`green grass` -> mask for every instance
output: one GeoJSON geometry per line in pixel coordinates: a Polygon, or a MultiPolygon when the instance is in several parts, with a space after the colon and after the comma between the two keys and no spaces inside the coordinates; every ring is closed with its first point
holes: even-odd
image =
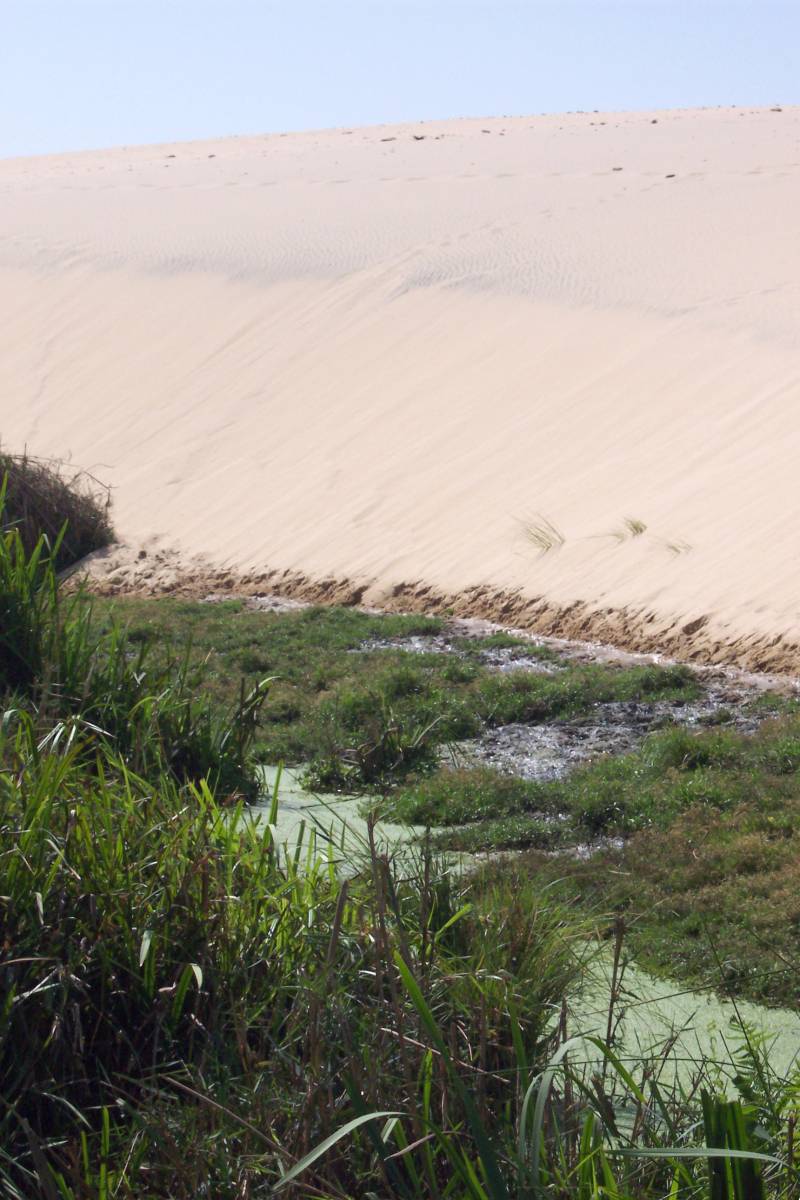
{"type": "MultiPolygon", "coordinates": [[[[81,594],[65,597],[58,585],[55,567],[59,541],[51,547],[44,537],[28,552],[17,527],[0,534],[0,693],[10,716],[19,708],[44,746],[56,740],[69,745],[84,730],[92,730],[86,753],[93,756],[98,741],[107,745],[135,772],[169,770],[180,782],[206,778],[227,795],[254,798],[259,788],[251,748],[268,682],[256,681],[248,688],[242,680],[220,703],[199,685],[198,667],[187,652],[132,642],[119,624],[97,621],[91,601],[81,594]]],[[[4,498],[0,489],[0,516],[4,498]]]]}
{"type": "MultiPolygon", "coordinates": [[[[430,778],[413,780],[393,793],[386,804],[393,819],[433,826],[476,824],[502,817],[541,814],[560,818],[574,842],[597,836],[627,836],[642,829],[666,830],[677,817],[696,806],[724,813],[749,800],[765,811],[800,795],[800,718],[788,717],[765,723],[755,735],[746,735],[715,725],[697,732],[677,726],[650,734],[636,751],[616,757],[603,757],[577,769],[564,779],[532,783],[505,776],[486,768],[459,770],[441,769],[430,778]]],[[[504,849],[487,837],[485,849],[504,849]]]]}
{"type": "Polygon", "coordinates": [[[3,920],[5,1004],[0,1029],[0,1192],[5,1196],[225,1198],[265,1194],[295,1170],[288,1195],[489,1200],[538,1194],[580,1200],[598,1170],[609,1193],[626,1199],[662,1196],[676,1178],[684,1195],[709,1196],[705,1144],[767,1154],[763,1169],[771,1195],[780,1195],[794,1085],[769,1074],[768,1059],[755,1047],[730,1064],[749,1096],[738,1140],[712,1140],[701,1122],[700,1088],[706,1090],[709,1121],[723,1112],[718,1067],[700,1062],[685,1085],[661,1083],[659,1055],[637,1067],[637,1083],[601,1042],[590,1047],[609,1072],[582,1073],[585,1044],[565,1040],[558,1019],[563,996],[578,986],[587,933],[571,909],[522,869],[458,880],[425,851],[399,874],[387,860],[368,856],[361,872],[344,884],[322,859],[278,864],[267,828],[217,804],[208,788],[180,788],[170,776],[140,781],[107,755],[101,771],[87,774],[80,754],[36,754],[23,728],[0,740],[3,920]],[[635,1130],[629,1145],[661,1157],[618,1157],[622,1116],[635,1130]],[[565,1073],[564,1053],[576,1060],[565,1073]]]}
{"type": "MultiPolygon", "coordinates": [[[[205,1193],[230,1197],[269,1182],[365,1106],[406,1112],[409,1141],[425,1133],[416,1115],[419,1080],[429,1062],[428,1038],[394,959],[399,954],[447,1043],[458,1047],[456,1079],[477,1081],[483,1121],[507,1121],[512,1094],[504,1082],[519,1058],[540,1063],[552,1038],[551,1014],[580,974],[581,938],[577,919],[533,884],[456,879],[427,853],[400,875],[376,857],[346,884],[322,860],[279,865],[267,826],[250,821],[245,810],[221,807],[205,784],[181,789],[170,775],[140,780],[104,750],[101,770],[88,772],[78,742],[66,753],[38,753],[24,722],[12,723],[0,741],[0,811],[4,1005],[0,1027],[0,1086],[6,1104],[0,1116],[0,1186],[4,1195],[27,1196],[48,1177],[69,1196],[83,1196],[104,1155],[112,1158],[119,1194],[180,1197],[205,1193]]],[[[318,1186],[387,1189],[392,1175],[364,1136],[329,1154],[312,1175],[318,1186]]],[[[436,1070],[425,1087],[430,1107],[459,1106],[457,1085],[436,1070]]],[[[445,1165],[438,1154],[432,1170],[444,1187],[445,1165]]]]}
{"type": "Polygon", "coordinates": [[[204,692],[217,706],[233,702],[241,675],[273,678],[256,742],[258,756],[267,763],[309,764],[309,781],[326,790],[384,789],[409,773],[434,769],[440,746],[477,734],[486,725],[568,718],[589,712],[595,704],[619,700],[692,699],[699,690],[692,674],[680,667],[580,666],[564,662],[555,674],[494,673],[479,661],[483,650],[518,648],[520,655],[559,663],[553,652],[501,633],[481,639],[455,639],[459,655],[407,653],[398,648],[361,650],[370,640],[435,635],[443,629],[440,620],[415,616],[380,616],[349,609],[309,609],[276,614],[249,611],[241,601],[207,604],[166,599],[155,601],[123,600],[96,609],[124,623],[133,644],[166,643],[204,665],[204,692]]]}
{"type": "Polygon", "coordinates": [[[580,716],[592,710],[595,705],[614,702],[669,700],[690,700],[699,694],[699,686],[687,668],[678,666],[662,667],[652,666],[623,668],[606,665],[571,665],[557,675],[545,676],[520,672],[504,675],[487,675],[477,687],[476,708],[482,720],[491,725],[518,723],[537,723],[580,716]]]}
{"type": "Polygon", "coordinates": [[[605,850],[585,862],[531,857],[531,866],[540,877],[566,880],[568,893],[602,914],[622,913],[631,927],[631,946],[644,968],[698,985],[714,977],[722,990],[761,1001],[795,1006],[800,938],[800,871],[800,786],[796,757],[800,728],[796,717],[779,721],[744,750],[738,764],[728,756],[724,765],[698,765],[671,769],[662,786],[665,805],[655,796],[650,808],[654,815],[619,850],[605,850]]]}
{"type": "MultiPolygon", "coordinates": [[[[54,569],[57,547],[42,539],[29,551],[15,528],[0,534],[0,700],[0,1194],[10,1197],[241,1196],[269,1188],[314,1144],[369,1107],[401,1106],[410,1139],[423,1135],[418,1098],[438,1112],[459,1104],[467,1081],[477,1079],[486,1126],[509,1118],[507,1080],[520,1058],[539,1063],[553,1039],[551,1013],[581,974],[582,935],[569,909],[539,895],[533,882],[512,892],[492,881],[458,879],[428,850],[398,872],[387,858],[367,853],[360,871],[344,882],[326,857],[311,854],[300,864],[277,854],[269,825],[250,815],[241,798],[254,769],[250,749],[263,696],[219,677],[206,688],[201,651],[121,627],[82,596],[63,596],[54,569]],[[452,1077],[433,1070],[418,1001],[436,1013],[437,1028],[457,1053],[452,1077]]],[[[292,669],[298,626],[289,621],[268,651],[294,680],[306,681],[305,668],[346,673],[364,629],[348,613],[305,617],[300,637],[313,646],[320,623],[328,624],[316,662],[292,669]]],[[[391,1187],[407,1177],[362,1136],[331,1152],[313,1173],[317,1194],[391,1187]]],[[[415,679],[396,669],[380,684],[390,700],[414,695],[415,679]]],[[[428,1161],[432,1187],[447,1184],[442,1154],[428,1161]]],[[[395,630],[419,629],[419,622],[397,620],[395,630]]]]}
{"type": "Polygon", "coordinates": [[[426,778],[414,782],[392,795],[390,812],[393,818],[414,824],[436,827],[459,825],[523,813],[555,811],[550,804],[550,790],[544,785],[501,774],[489,767],[456,770],[444,769],[426,778]]]}

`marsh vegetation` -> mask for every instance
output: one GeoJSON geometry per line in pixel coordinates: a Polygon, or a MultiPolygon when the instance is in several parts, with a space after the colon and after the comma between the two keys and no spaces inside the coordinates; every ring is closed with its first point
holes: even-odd
{"type": "Polygon", "coordinates": [[[83,1198],[310,1196],[506,1200],[530,1197],[795,1196],[794,1132],[799,1080],[773,1068],[768,1048],[740,1021],[722,1053],[670,1068],[677,1042],[671,1037],[620,1058],[623,965],[635,905],[649,906],[651,956],[674,973],[693,974],[692,933],[678,910],[663,915],[670,887],[706,903],[716,854],[721,937],[745,884],[785,872],[777,904],[761,911],[761,940],[785,924],[781,983],[726,970],[728,945],[717,941],[718,987],[785,999],[796,973],[787,914],[799,750],[793,703],[770,701],[783,710],[750,736],[728,725],[647,733],[638,748],[542,783],[479,766],[453,766],[453,746],[500,726],[593,722],[605,706],[669,706],[688,711],[702,700],[703,683],[684,667],[584,664],[506,634],[464,638],[435,621],[331,609],[259,614],[240,602],[125,601],[113,605],[63,591],[56,574],[59,539],[28,542],[7,514],[0,542],[0,1195],[83,1198]],[[305,855],[282,854],[255,798],[260,763],[304,763],[308,784],[357,793],[366,809],[432,827],[402,858],[377,846],[370,814],[360,855],[345,874],[324,842],[305,855]],[[567,1014],[602,943],[598,935],[610,930],[613,963],[602,1036],[583,1037],[567,1014]],[[477,849],[527,848],[525,854],[456,872],[444,846],[470,840],[477,849]],[[620,837],[621,875],[604,849],[581,862],[568,853],[576,839],[620,837]],[[397,639],[452,640],[454,652],[407,652],[397,639]],[[517,656],[543,669],[500,670],[517,656]],[[708,859],[684,852],[690,835],[708,859]]]}

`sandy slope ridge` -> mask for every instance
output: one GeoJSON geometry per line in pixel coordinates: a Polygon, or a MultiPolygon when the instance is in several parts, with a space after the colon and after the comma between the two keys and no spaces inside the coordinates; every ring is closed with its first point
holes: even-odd
{"type": "Polygon", "coordinates": [[[800,659],[798,565],[800,426],[800,110],[707,110],[462,120],[131,148],[0,162],[0,432],[5,446],[70,457],[113,483],[117,525],[127,544],[94,566],[107,588],[281,587],[299,594],[474,611],[546,630],[773,668],[796,668],[800,659]]]}

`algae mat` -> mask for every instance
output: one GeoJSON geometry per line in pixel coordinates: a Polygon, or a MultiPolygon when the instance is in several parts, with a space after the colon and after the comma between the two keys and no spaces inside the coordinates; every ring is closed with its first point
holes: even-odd
{"type": "MultiPolygon", "coordinates": [[[[674,1040],[674,1046],[667,1056],[662,1078],[669,1080],[678,1075],[688,1081],[698,1063],[717,1063],[721,1085],[730,1084],[737,1073],[736,1063],[746,1054],[748,1040],[752,1046],[760,1045],[774,1075],[785,1079],[797,1072],[800,1049],[800,1015],[793,1010],[768,1008],[743,1000],[725,1001],[711,991],[700,992],[685,988],[673,980],[656,979],[633,964],[626,965],[614,1019],[620,1018],[614,1041],[615,1049],[628,1066],[658,1056],[669,1041],[674,1040]]],[[[604,954],[592,966],[584,994],[570,1005],[570,1033],[607,1037],[608,1003],[612,985],[611,957],[604,954]]],[[[598,1061],[592,1045],[587,1044],[586,1064],[598,1061]]]]}
{"type": "MultiPolygon", "coordinates": [[[[273,828],[277,845],[286,853],[306,856],[315,851],[327,854],[329,848],[341,870],[351,870],[368,850],[368,823],[361,811],[363,798],[334,794],[309,792],[301,782],[302,768],[282,768],[267,766],[262,768],[265,796],[261,811],[268,815],[276,786],[278,790],[277,816],[273,828]]],[[[379,821],[374,828],[375,844],[379,851],[391,852],[408,843],[414,836],[424,832],[422,828],[379,821]]]]}

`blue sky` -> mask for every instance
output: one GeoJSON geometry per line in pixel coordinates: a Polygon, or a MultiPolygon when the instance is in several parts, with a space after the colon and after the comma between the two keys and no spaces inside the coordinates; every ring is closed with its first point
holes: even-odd
{"type": "Polygon", "coordinates": [[[341,0],[0,0],[0,156],[224,135],[455,116],[739,104],[800,103],[800,0],[341,0]]]}

